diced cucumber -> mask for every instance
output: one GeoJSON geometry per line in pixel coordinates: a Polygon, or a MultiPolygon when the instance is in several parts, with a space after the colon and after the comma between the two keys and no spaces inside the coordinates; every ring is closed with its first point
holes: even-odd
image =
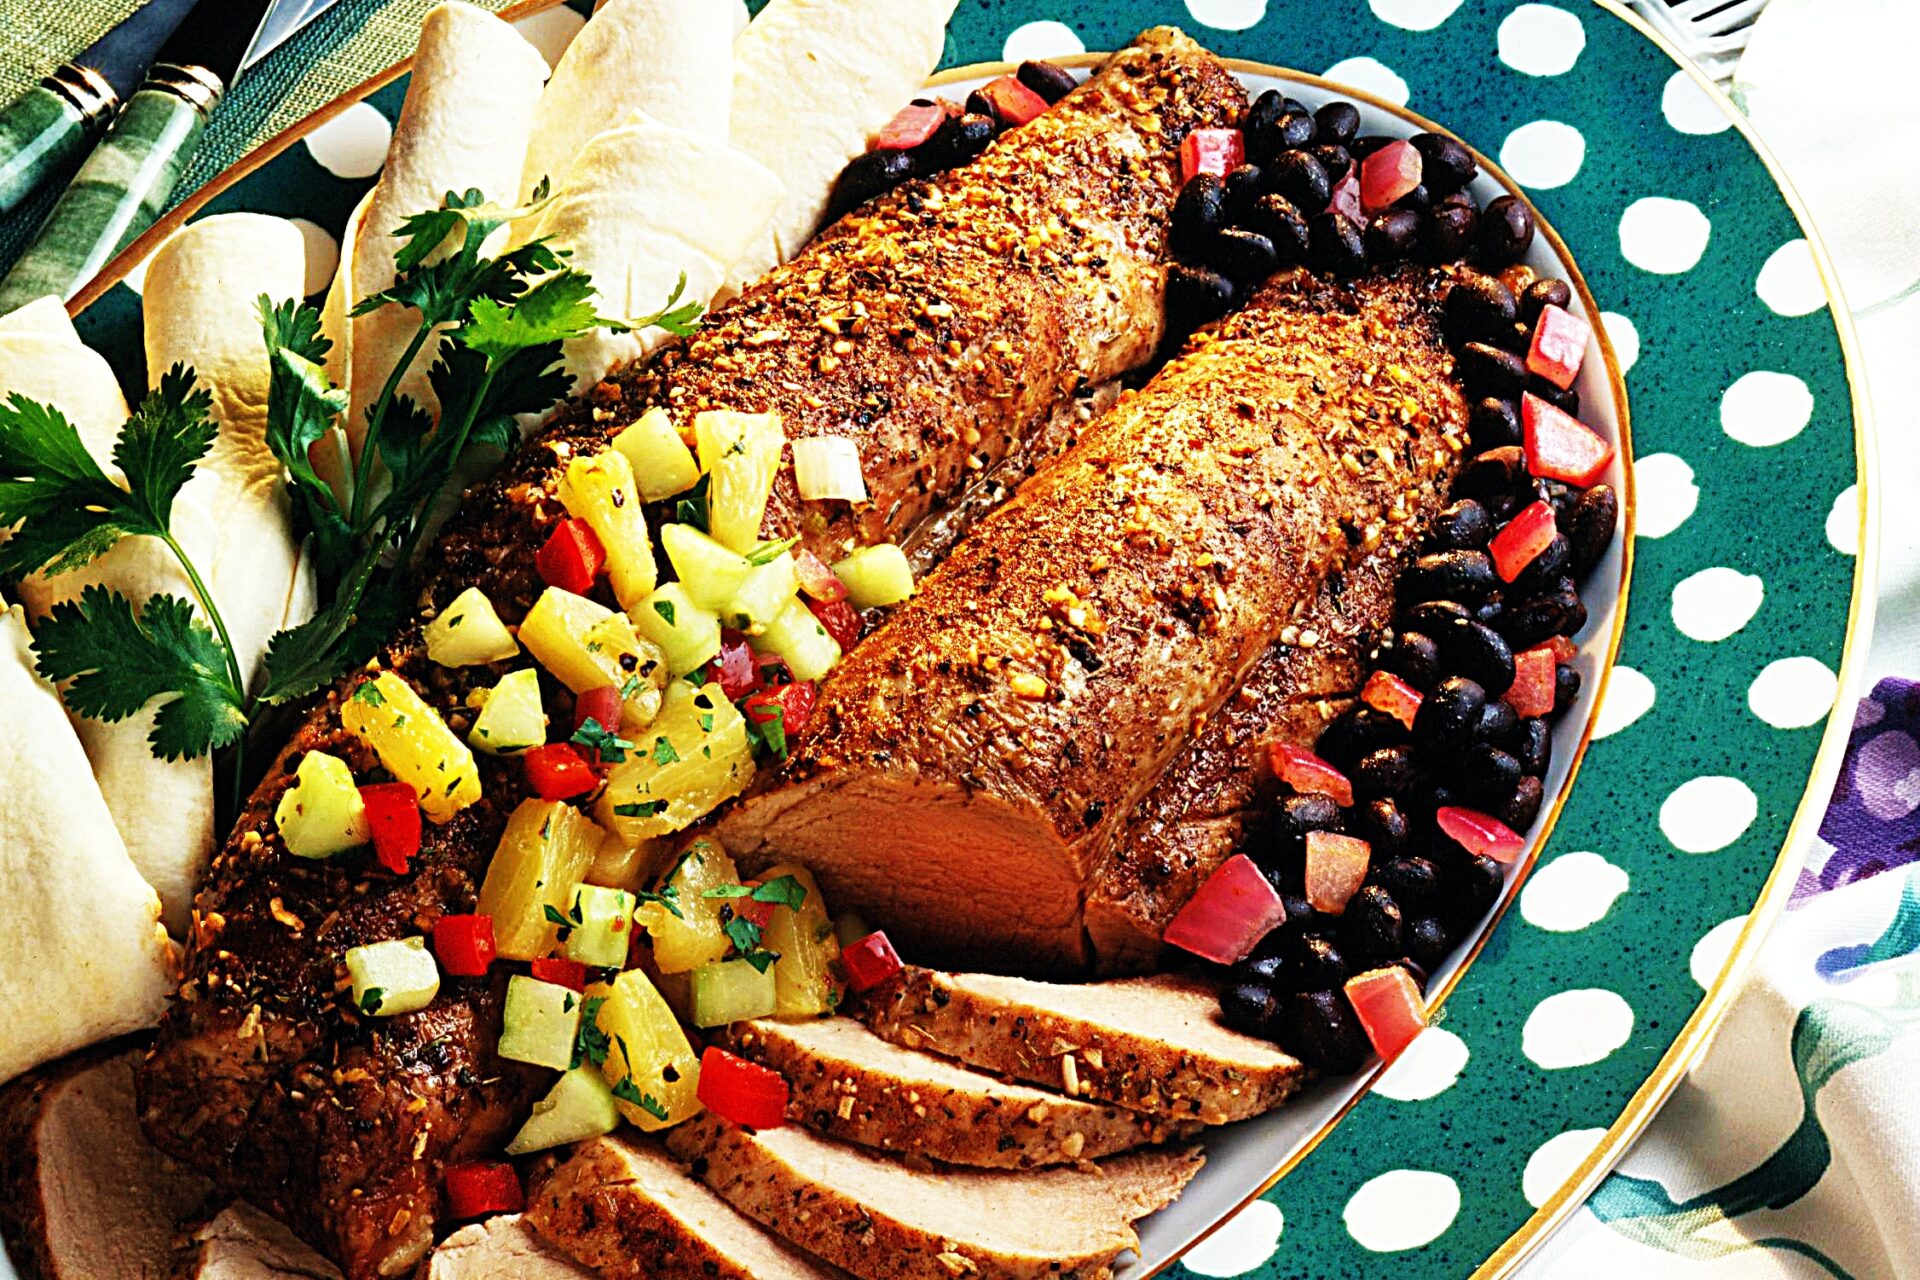
{"type": "Polygon", "coordinates": [[[351,980],[351,998],[358,1009],[370,1016],[392,1016],[413,1012],[430,1004],[440,988],[440,975],[433,955],[427,949],[425,936],[416,935],[402,939],[389,940],[350,948],[345,955],[345,964],[351,980]]]}
{"type": "Polygon", "coordinates": [[[898,604],[911,596],[914,585],[911,567],[904,552],[896,544],[884,543],[859,548],[830,567],[847,589],[849,601],[857,608],[864,609],[898,604]]]}
{"type": "Polygon", "coordinates": [[[716,613],[697,605],[683,583],[669,583],[658,588],[642,601],[631,616],[636,629],[665,653],[669,670],[675,676],[681,676],[700,667],[719,654],[721,645],[720,623],[716,613]]]}
{"type": "Polygon", "coordinates": [[[691,488],[698,482],[700,471],[692,453],[682,440],[665,409],[652,408],[614,439],[613,446],[629,460],[643,499],[650,504],[691,488]]]}
{"type": "Polygon", "coordinates": [[[720,543],[744,554],[757,544],[768,498],[784,451],[785,435],[779,414],[747,414],[730,411],[706,411],[695,416],[693,425],[700,466],[708,478],[709,533],[720,543]]]}
{"type": "Polygon", "coordinates": [[[753,568],[720,611],[727,625],[751,635],[763,632],[797,594],[799,586],[794,557],[784,552],[766,563],[753,568]]]}
{"type": "Polygon", "coordinates": [[[313,750],[302,757],[292,786],[282,795],[275,812],[275,823],[289,852],[300,857],[321,859],[368,842],[371,837],[363,804],[349,766],[337,757],[313,750]]]}
{"type": "Polygon", "coordinates": [[[581,995],[566,987],[517,974],[509,980],[497,1050],[500,1057],[564,1071],[570,1068],[581,1017],[581,995]]]}
{"type": "Polygon", "coordinates": [[[520,1156],[612,1132],[621,1122],[615,1099],[600,1067],[585,1064],[565,1072],[543,1099],[534,1104],[530,1116],[506,1148],[507,1155],[520,1156]]]}
{"type": "Polygon", "coordinates": [[[584,884],[575,893],[571,917],[579,922],[573,926],[566,944],[567,957],[592,967],[621,968],[625,966],[634,926],[632,918],[637,899],[624,890],[584,884]]]}
{"type": "Polygon", "coordinates": [[[760,635],[753,638],[753,646],[757,649],[776,653],[785,660],[796,680],[820,680],[841,658],[841,648],[802,601],[794,597],[760,635]]]}
{"type": "Polygon", "coordinates": [[[530,667],[507,674],[485,696],[467,739],[470,746],[484,753],[502,755],[520,752],[545,743],[547,720],[543,707],[537,671],[530,667]]]}
{"type": "Polygon", "coordinates": [[[461,593],[425,627],[424,636],[429,658],[440,665],[451,667],[482,665],[512,658],[519,652],[519,646],[500,619],[490,599],[476,587],[470,587],[461,593]]]}
{"type": "Polygon", "coordinates": [[[732,959],[704,965],[694,970],[691,976],[691,998],[692,1020],[697,1027],[709,1028],[749,1019],[770,1016],[777,1010],[776,962],[761,973],[743,959],[732,959]]]}
{"type": "Polygon", "coordinates": [[[742,584],[754,567],[744,556],[723,546],[694,527],[682,524],[667,524],[661,528],[661,542],[681,584],[695,603],[706,609],[719,610],[742,584]]]}

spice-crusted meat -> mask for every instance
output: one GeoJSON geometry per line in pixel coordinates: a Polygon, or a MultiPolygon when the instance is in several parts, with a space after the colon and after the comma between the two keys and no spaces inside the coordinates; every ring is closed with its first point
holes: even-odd
{"type": "Polygon", "coordinates": [[[1436,272],[1411,270],[1387,279],[1334,286],[1298,273],[1281,277],[1081,435],[1080,442],[980,522],[943,565],[829,676],[807,736],[784,773],[751,792],[720,818],[721,839],[750,865],[778,853],[807,863],[832,901],[860,911],[917,950],[996,969],[1085,963],[1084,898],[1131,812],[1321,589],[1384,543],[1401,543],[1419,527],[1419,496],[1448,471],[1464,442],[1465,406],[1443,369],[1436,272]]]}
{"type": "MultiPolygon", "coordinates": [[[[833,555],[850,540],[901,537],[973,474],[1018,448],[1079,386],[1107,381],[1148,358],[1159,336],[1166,224],[1179,179],[1178,144],[1189,129],[1232,122],[1245,98],[1218,61],[1178,32],[1150,31],[1045,116],[1007,135],[970,167],[896,191],[832,227],[801,255],[713,315],[700,335],[598,386],[472,493],[425,559],[419,614],[369,667],[396,670],[463,736],[472,722],[465,695],[498,679],[503,667],[444,669],[425,659],[419,626],[469,585],[484,590],[509,625],[521,620],[541,589],[534,554],[563,510],[553,494],[569,460],[599,450],[649,406],[667,406],[681,425],[699,408],[780,409],[791,436],[847,435],[859,440],[872,504],[800,503],[784,476],[767,516],[770,532],[802,528],[814,549],[833,555]]],[[[345,996],[343,954],[354,945],[426,932],[442,914],[469,912],[507,816],[528,793],[518,763],[480,756],[483,798],[443,825],[430,825],[409,873],[395,878],[361,854],[314,862],[288,856],[271,819],[302,752],[328,750],[365,777],[379,762],[341,727],[339,706],[355,675],[313,712],[245,807],[200,893],[185,982],[141,1074],[143,1123],[158,1146],[278,1215],[337,1260],[350,1280],[407,1273],[433,1243],[442,1166],[493,1148],[524,1114],[546,1077],[494,1056],[504,979],[445,978],[436,1002],[416,1015],[362,1019],[345,996]]],[[[547,679],[544,700],[555,722],[571,722],[572,696],[547,679]]]]}

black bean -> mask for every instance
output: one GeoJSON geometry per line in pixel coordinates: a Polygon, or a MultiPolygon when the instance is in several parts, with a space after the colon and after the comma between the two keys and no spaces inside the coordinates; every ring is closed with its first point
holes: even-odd
{"type": "Polygon", "coordinates": [[[1448,341],[1457,347],[1476,341],[1488,341],[1516,322],[1517,304],[1512,292],[1496,277],[1473,272],[1463,272],[1448,291],[1443,303],[1443,320],[1448,341]]]}
{"type": "Polygon", "coordinates": [[[1019,81],[1051,105],[1056,104],[1077,86],[1077,81],[1069,71],[1049,62],[1029,59],[1021,64],[1016,74],[1019,81]]]}
{"type": "Polygon", "coordinates": [[[1397,638],[1391,649],[1381,656],[1383,666],[1421,691],[1430,688],[1440,677],[1439,645],[1430,637],[1419,632],[1403,632],[1397,638]]]}
{"type": "Polygon", "coordinates": [[[1485,810],[1496,810],[1511,797],[1524,775],[1519,762],[1512,754],[1482,741],[1470,747],[1455,762],[1456,774],[1462,790],[1476,802],[1476,806],[1485,810]]]}
{"type": "Polygon", "coordinates": [[[1382,135],[1358,135],[1345,144],[1356,160],[1361,160],[1395,141],[1393,137],[1382,135]]]}
{"type": "Polygon", "coordinates": [[[1599,484],[1581,493],[1575,503],[1565,527],[1571,551],[1570,569],[1575,576],[1583,577],[1596,566],[1611,544],[1618,517],[1618,500],[1614,490],[1608,485],[1599,484]]]}
{"type": "Polygon", "coordinates": [[[1494,629],[1476,620],[1439,635],[1443,667],[1450,672],[1470,679],[1480,685],[1489,699],[1496,699],[1511,687],[1515,676],[1514,656],[1510,646],[1494,629]]]}
{"type": "Polygon", "coordinates": [[[1542,779],[1532,776],[1524,776],[1516,787],[1513,795],[1495,815],[1504,823],[1517,832],[1526,832],[1537,817],[1544,798],[1542,779]]]}
{"type": "Polygon", "coordinates": [[[1285,1003],[1282,1014],[1281,1043],[1305,1064],[1327,1074],[1346,1075],[1358,1070],[1366,1061],[1371,1051],[1367,1038],[1343,992],[1328,989],[1298,994],[1285,1003]]]}
{"type": "Polygon", "coordinates": [[[1369,259],[1375,266],[1390,267],[1407,258],[1413,250],[1421,222],[1420,214],[1406,209],[1392,209],[1379,214],[1369,222],[1364,234],[1364,241],[1369,259]]]}
{"type": "Polygon", "coordinates": [[[1321,107],[1314,115],[1320,141],[1343,146],[1357,136],[1361,121],[1360,111],[1350,102],[1336,100],[1321,107]]]}
{"type": "Polygon", "coordinates": [[[1266,236],[1273,244],[1282,261],[1288,264],[1297,264],[1306,261],[1310,243],[1309,225],[1306,219],[1292,202],[1277,193],[1270,193],[1257,200],[1245,223],[1248,228],[1266,236]]]}
{"type": "Polygon", "coordinates": [[[1557,521],[1564,525],[1578,500],[1581,492],[1562,481],[1546,478],[1536,478],[1533,485],[1534,491],[1539,500],[1547,502],[1554,510],[1557,521]]]}
{"type": "Polygon", "coordinates": [[[1309,221],[1311,235],[1310,260],[1315,268],[1326,274],[1345,277],[1357,276],[1365,266],[1365,249],[1359,228],[1343,214],[1327,210],[1309,221]]]}
{"type": "Polygon", "coordinates": [[[1269,1037],[1273,1034],[1276,997],[1270,986],[1253,982],[1240,982],[1225,988],[1220,997],[1222,1019],[1228,1027],[1249,1035],[1269,1037]]]}
{"type": "Polygon", "coordinates": [[[1525,390],[1573,417],[1579,418],[1582,400],[1576,387],[1563,389],[1537,375],[1529,375],[1525,390]]]}
{"type": "Polygon", "coordinates": [[[1406,922],[1403,932],[1403,938],[1409,958],[1425,967],[1430,971],[1438,968],[1449,957],[1454,945],[1454,938],[1441,921],[1434,917],[1424,916],[1406,922]]]}
{"type": "Polygon", "coordinates": [[[1570,560],[1570,546],[1565,536],[1557,533],[1548,543],[1521,571],[1513,581],[1511,589],[1518,594],[1529,595],[1550,591],[1558,580],[1566,573],[1570,560]]]}
{"type": "Polygon", "coordinates": [[[1472,612],[1474,620],[1497,628],[1497,624],[1504,611],[1504,602],[1502,596],[1496,595],[1475,605],[1472,612]]]}
{"type": "Polygon", "coordinates": [[[1185,184],[1176,198],[1170,216],[1170,242],[1176,254],[1189,259],[1198,257],[1225,224],[1227,203],[1225,185],[1217,175],[1199,174],[1185,184]]]}
{"type": "Polygon", "coordinates": [[[1526,774],[1538,777],[1543,777],[1552,760],[1552,740],[1550,727],[1543,718],[1527,718],[1518,725],[1509,743],[1510,747],[1526,774]]]}
{"type": "Polygon", "coordinates": [[[1428,261],[1439,264],[1461,261],[1467,257],[1477,237],[1480,224],[1480,213],[1470,204],[1443,203],[1435,208],[1427,222],[1423,248],[1424,255],[1428,261]]]}
{"type": "Polygon", "coordinates": [[[1519,410],[1512,400],[1495,397],[1484,397],[1473,404],[1469,420],[1469,434],[1472,447],[1477,452],[1522,444],[1525,435],[1519,410]]]}
{"type": "Polygon", "coordinates": [[[1351,774],[1351,780],[1357,797],[1364,799],[1394,798],[1407,793],[1416,781],[1412,747],[1404,745],[1380,748],[1368,753],[1357,762],[1351,774]]]}
{"type": "Polygon", "coordinates": [[[1490,701],[1484,708],[1476,734],[1480,741],[1511,750],[1519,731],[1520,719],[1510,704],[1503,701],[1490,701]]]}
{"type": "Polygon", "coordinates": [[[1416,715],[1412,732],[1415,743],[1424,749],[1441,752],[1458,749],[1470,743],[1486,701],[1485,691],[1479,684],[1465,677],[1449,676],[1425,696],[1416,715]]]}
{"type": "Polygon", "coordinates": [[[1264,955],[1257,953],[1233,966],[1230,977],[1236,982],[1254,983],[1270,987],[1281,978],[1284,967],[1281,957],[1276,954],[1264,955]]]}
{"type": "Polygon", "coordinates": [[[1257,96],[1249,106],[1242,127],[1244,132],[1251,133],[1269,130],[1275,127],[1287,110],[1286,99],[1278,90],[1268,89],[1257,96]]]}
{"type": "Polygon", "coordinates": [[[1363,885],[1347,903],[1342,920],[1342,934],[1350,950],[1366,961],[1385,961],[1402,953],[1403,912],[1393,896],[1381,885],[1363,885]]]}
{"type": "Polygon", "coordinates": [[[1278,135],[1283,146],[1288,149],[1307,148],[1317,141],[1317,128],[1314,118],[1299,103],[1290,103],[1291,108],[1278,122],[1278,135]]]}
{"type": "Polygon", "coordinates": [[[1331,184],[1326,169],[1312,155],[1304,152],[1285,152],[1264,164],[1271,190],[1285,197],[1300,209],[1324,209],[1330,200],[1331,184]]]}
{"type": "Polygon", "coordinates": [[[1527,370],[1524,358],[1486,343],[1475,342],[1464,345],[1457,356],[1455,373],[1469,398],[1493,397],[1517,398],[1525,387],[1527,370]]]}
{"type": "Polygon", "coordinates": [[[1508,603],[1498,627],[1514,650],[1530,648],[1557,634],[1573,634],[1585,621],[1585,610],[1574,591],[1561,589],[1569,580],[1563,579],[1552,592],[1508,603]]]}
{"type": "Polygon", "coordinates": [[[964,112],[983,115],[993,118],[997,126],[1004,129],[1007,122],[1001,118],[992,99],[979,90],[973,90],[966,98],[964,104],[964,112]]]}
{"type": "Polygon", "coordinates": [[[1315,746],[1315,752],[1341,772],[1350,772],[1364,755],[1379,748],[1393,746],[1407,741],[1407,730],[1395,718],[1364,703],[1356,702],[1337,716],[1323,729],[1315,746]]]}
{"type": "Polygon", "coordinates": [[[1286,915],[1285,922],[1262,942],[1259,951],[1265,953],[1273,946],[1275,955],[1281,954],[1280,948],[1298,944],[1289,942],[1281,935],[1290,934],[1295,938],[1316,932],[1322,918],[1305,897],[1296,893],[1283,893],[1283,905],[1286,915]]]}
{"type": "Polygon", "coordinates": [[[1583,682],[1579,672],[1568,665],[1562,664],[1556,667],[1553,715],[1558,716],[1568,710],[1578,698],[1583,682]]]}
{"type": "Polygon", "coordinates": [[[1440,639],[1449,631],[1473,620],[1471,610],[1456,601],[1435,599],[1420,602],[1405,609],[1401,615],[1402,626],[1440,639]]]}
{"type": "Polygon", "coordinates": [[[1274,828],[1302,841],[1308,833],[1319,831],[1337,831],[1341,829],[1343,816],[1340,806],[1328,795],[1302,793],[1287,796],[1276,806],[1274,828]]]}
{"type": "Polygon", "coordinates": [[[1341,985],[1353,972],[1339,948],[1326,937],[1316,934],[1302,936],[1297,943],[1285,948],[1282,953],[1287,979],[1299,989],[1341,985]]]}
{"type": "Polygon", "coordinates": [[[1483,452],[1461,470],[1455,482],[1454,497],[1472,498],[1483,503],[1498,520],[1515,508],[1515,500],[1526,487],[1527,474],[1524,450],[1518,446],[1502,446],[1483,452]]]}
{"type": "Polygon", "coordinates": [[[1352,156],[1342,145],[1319,145],[1310,149],[1309,153],[1320,163],[1327,173],[1330,183],[1337,186],[1352,170],[1355,162],[1352,156]]]}
{"type": "Polygon", "coordinates": [[[1521,296],[1520,318],[1529,325],[1536,325],[1544,308],[1550,305],[1565,309],[1571,305],[1572,292],[1567,282],[1549,278],[1541,278],[1528,287],[1521,296]]]}
{"type": "Polygon", "coordinates": [[[967,163],[983,152],[997,134],[997,121],[990,116],[971,112],[948,120],[915,154],[922,158],[928,171],[941,171],[967,163]]]}
{"type": "MultiPolygon", "coordinates": [[[[1532,328],[1521,322],[1517,321],[1493,340],[1492,344],[1523,358],[1529,354],[1532,343],[1532,328]]],[[[1530,374],[1529,385],[1534,381],[1530,374]]]]}
{"type": "Polygon", "coordinates": [[[1483,505],[1471,499],[1464,499],[1453,503],[1435,515],[1429,523],[1427,538],[1430,545],[1442,549],[1478,549],[1486,546],[1494,530],[1494,523],[1483,505]]]}
{"type": "Polygon", "coordinates": [[[1255,164],[1242,164],[1228,174],[1224,183],[1226,221],[1234,225],[1246,225],[1256,203],[1269,189],[1265,172],[1255,164]]]}
{"type": "Polygon", "coordinates": [[[1392,207],[1423,213],[1431,210],[1434,204],[1433,194],[1425,184],[1421,183],[1398,199],[1392,207]]]}
{"type": "Polygon", "coordinates": [[[1495,904],[1504,888],[1505,872],[1500,863],[1483,855],[1467,855],[1465,862],[1454,868],[1447,880],[1454,900],[1451,904],[1459,915],[1471,921],[1476,921],[1495,904]]]}
{"type": "Polygon", "coordinates": [[[1169,269],[1166,304],[1169,327],[1176,334],[1188,333],[1226,314],[1233,306],[1236,295],[1232,282],[1222,275],[1206,268],[1177,263],[1169,269]]]}
{"type": "MultiPolygon", "coordinates": [[[[1419,556],[1403,570],[1398,589],[1403,600],[1418,601],[1439,599],[1468,602],[1483,599],[1499,589],[1500,582],[1487,552],[1475,549],[1433,552],[1419,556]]],[[[1435,636],[1442,641],[1444,656],[1446,644],[1444,638],[1435,636]]]]}
{"type": "Polygon", "coordinates": [[[1478,238],[1478,261],[1483,267],[1498,270],[1517,262],[1527,254],[1535,236],[1535,222],[1530,208],[1517,197],[1506,195],[1498,198],[1488,204],[1481,217],[1478,238]]]}
{"type": "Polygon", "coordinates": [[[1420,133],[1409,140],[1423,158],[1422,175],[1424,184],[1437,193],[1444,195],[1459,191],[1478,176],[1478,168],[1469,150],[1453,138],[1433,133],[1420,133]]]}
{"type": "Polygon", "coordinates": [[[1403,907],[1419,907],[1432,900],[1439,887],[1439,874],[1433,863],[1422,857],[1401,857],[1391,859],[1380,865],[1376,873],[1378,881],[1403,907]]]}
{"type": "Polygon", "coordinates": [[[1279,269],[1280,261],[1272,241],[1256,232],[1237,227],[1228,227],[1216,236],[1206,252],[1207,260],[1244,292],[1249,292],[1279,269]]]}
{"type": "Polygon", "coordinates": [[[1350,823],[1353,834],[1367,841],[1374,859],[1389,858],[1405,850],[1408,839],[1408,822],[1397,803],[1388,797],[1362,802],[1353,810],[1350,823]]]}
{"type": "Polygon", "coordinates": [[[894,188],[915,175],[917,168],[915,153],[896,150],[873,150],[856,157],[842,170],[831,191],[826,217],[835,220],[870,200],[894,188]]]}

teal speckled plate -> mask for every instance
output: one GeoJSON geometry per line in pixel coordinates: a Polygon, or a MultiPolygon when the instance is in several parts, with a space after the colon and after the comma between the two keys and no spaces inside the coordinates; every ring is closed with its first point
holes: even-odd
{"type": "MultiPolygon", "coordinates": [[[[1282,1115],[1213,1138],[1210,1165],[1179,1205],[1148,1223],[1135,1276],[1174,1264],[1193,1274],[1439,1280],[1509,1271],[1594,1184],[1637,1134],[1700,1050],[1787,887],[1805,816],[1816,815],[1837,769],[1854,656],[1866,649],[1872,558],[1866,402],[1855,378],[1848,326],[1822,251],[1772,165],[1726,103],[1612,0],[1101,0],[962,0],[948,37],[947,66],[1117,48],[1146,26],[1171,22],[1236,60],[1322,75],[1369,96],[1370,128],[1410,130],[1394,106],[1442,123],[1499,164],[1531,197],[1578,263],[1616,359],[1588,361],[1590,418],[1625,435],[1617,369],[1630,402],[1636,529],[1602,569],[1581,660],[1590,691],[1557,745],[1563,771],[1586,752],[1547,820],[1524,881],[1465,964],[1439,976],[1437,1024],[1384,1076],[1321,1088],[1282,1115]]],[[[377,171],[406,80],[389,75],[320,112],[242,163],[168,220],[242,208],[304,219],[323,287],[340,226],[377,171]]],[[[142,387],[137,267],[168,224],[132,247],[89,298],[78,323],[132,387],[142,387]]],[[[580,13],[536,0],[520,9],[536,41],[557,47],[580,25],[580,13]]],[[[1246,67],[1249,84],[1279,83],[1312,103],[1332,92],[1311,78],[1246,67]]]]}

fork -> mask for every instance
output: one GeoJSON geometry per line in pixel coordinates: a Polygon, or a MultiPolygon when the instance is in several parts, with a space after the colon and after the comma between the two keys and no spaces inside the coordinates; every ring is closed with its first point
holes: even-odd
{"type": "Polygon", "coordinates": [[[1729,83],[1739,59],[1750,38],[1755,22],[1769,0],[1628,0],[1632,6],[1671,39],[1713,79],[1723,87],[1729,83]]]}

